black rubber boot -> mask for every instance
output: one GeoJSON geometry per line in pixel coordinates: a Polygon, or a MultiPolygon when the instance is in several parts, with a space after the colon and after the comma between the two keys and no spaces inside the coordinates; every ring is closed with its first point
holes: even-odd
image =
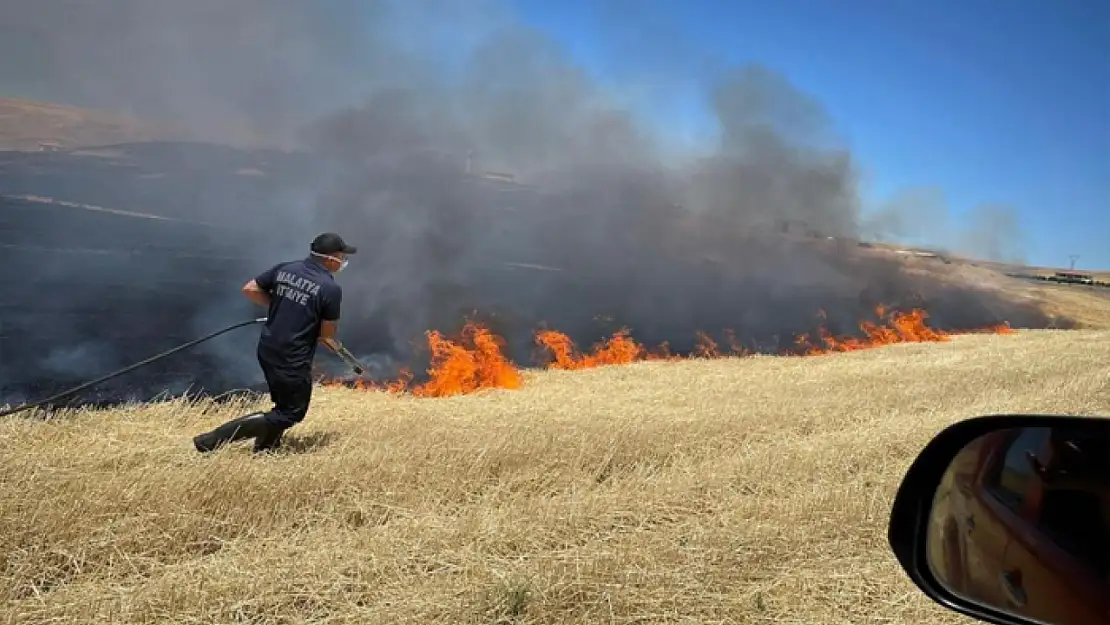
{"type": "MultiPolygon", "coordinates": [[[[257,438],[269,440],[273,438],[276,429],[266,419],[264,413],[254,413],[230,421],[209,432],[194,437],[193,442],[197,451],[203,453],[210,452],[228,443],[251,438],[257,438]]],[[[280,429],[276,434],[280,439],[280,429]]]]}
{"type": "Polygon", "coordinates": [[[284,428],[280,428],[271,426],[270,430],[256,437],[253,450],[254,453],[265,453],[277,450],[281,445],[284,428]]]}

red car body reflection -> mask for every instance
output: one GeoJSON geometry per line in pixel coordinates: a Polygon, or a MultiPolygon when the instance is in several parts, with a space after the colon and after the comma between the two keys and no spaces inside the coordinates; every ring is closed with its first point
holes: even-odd
{"type": "MultiPolygon", "coordinates": [[[[1044,473],[1058,464],[1057,440],[1049,428],[1022,428],[990,434],[973,443],[957,456],[938,489],[929,530],[929,564],[940,581],[964,597],[1026,617],[1060,625],[1103,625],[1110,622],[1110,527],[1110,491],[1105,470],[1044,473]]],[[[1104,446],[1091,452],[1106,455],[1110,449],[1104,446]]]]}

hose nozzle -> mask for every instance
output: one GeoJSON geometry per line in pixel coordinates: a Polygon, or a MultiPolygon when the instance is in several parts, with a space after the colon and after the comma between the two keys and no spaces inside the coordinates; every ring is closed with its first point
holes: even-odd
{"type": "Polygon", "coordinates": [[[363,364],[349,352],[346,347],[340,344],[338,347],[337,354],[346,361],[356,375],[363,375],[368,368],[363,364]]]}

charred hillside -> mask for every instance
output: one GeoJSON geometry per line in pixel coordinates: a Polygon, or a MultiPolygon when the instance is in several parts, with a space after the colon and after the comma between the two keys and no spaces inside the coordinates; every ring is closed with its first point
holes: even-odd
{"type": "MultiPolygon", "coordinates": [[[[72,151],[0,152],[0,259],[19,276],[0,297],[0,403],[24,401],[58,392],[261,312],[238,294],[242,282],[273,263],[303,256],[306,243],[318,228],[336,227],[304,217],[306,205],[321,182],[314,161],[302,154],[262,150],[241,150],[213,144],[161,142],[111,145],[72,151]]],[[[255,330],[246,329],[109,382],[77,398],[80,402],[151,398],[159,393],[202,392],[257,387],[261,381],[253,361],[255,330]]],[[[526,188],[474,177],[471,192],[488,197],[510,256],[527,260],[528,253],[504,216],[532,195],[526,188]]],[[[441,322],[452,325],[473,309],[500,303],[491,287],[483,298],[452,283],[436,284],[433,277],[428,290],[434,298],[457,306],[442,308],[441,322]]],[[[380,336],[375,316],[349,305],[344,332],[372,352],[393,353],[394,341],[380,336]]],[[[535,271],[497,262],[494,250],[486,267],[487,285],[512,285],[514,276],[535,271]]],[[[477,274],[466,281],[473,286],[482,281],[477,274]]],[[[420,340],[423,327],[410,338],[420,340]]]]}
{"type": "MultiPolygon", "coordinates": [[[[1006,321],[1018,327],[1043,327],[1048,321],[1040,311],[962,286],[936,283],[906,274],[899,263],[859,255],[851,239],[827,240],[821,232],[782,233],[774,220],[752,226],[690,211],[674,201],[668,181],[644,172],[585,172],[532,186],[485,177],[449,152],[416,151],[379,162],[349,158],[338,164],[335,153],[289,153],[190,143],[121,144],[69,153],[0,153],[0,259],[18,276],[0,294],[0,403],[28,400],[75,385],[259,313],[237,293],[242,282],[275,262],[301,257],[313,233],[340,230],[363,251],[340,278],[346,293],[341,333],[345,342],[383,377],[424,366],[423,331],[454,331],[468,317],[484,321],[509,342],[511,358],[526,365],[535,362],[534,329],[555,327],[585,346],[627,325],[638,340],[650,344],[666,342],[677,352],[694,349],[696,332],[734,330],[748,349],[775,353],[791,345],[794,335],[824,325],[835,333],[854,333],[877,305],[926,308],[936,327],[960,331],[1006,321]]],[[[80,400],[148,399],[162,392],[221,391],[260,385],[254,354],[255,329],[245,329],[113,381],[80,400]]],[[[340,364],[324,353],[323,367],[340,364]]]]}
{"type": "MultiPolygon", "coordinates": [[[[0,298],[0,400],[21,401],[51,394],[123,367],[257,312],[230,296],[237,286],[232,279],[255,270],[238,248],[238,238],[203,226],[5,198],[0,200],[0,263],[17,268],[20,279],[10,283],[0,298]]],[[[249,337],[231,335],[206,349],[164,360],[89,392],[82,400],[146,399],[162,391],[181,393],[190,386],[213,389],[250,381],[227,373],[227,365],[219,354],[221,349],[250,350],[249,337]]]]}
{"type": "MultiPolygon", "coordinates": [[[[260,226],[226,219],[235,209],[259,216],[282,188],[270,181],[260,182],[260,167],[283,179],[302,168],[283,163],[270,152],[252,154],[199,144],[151,143],[114,145],[70,152],[1,152],[0,162],[0,259],[20,276],[0,298],[0,401],[24,400],[56,392],[117,369],[258,312],[234,296],[239,279],[258,269],[250,257],[274,242],[274,237],[259,236],[260,226]]],[[[161,392],[249,385],[253,380],[231,373],[222,349],[250,354],[251,338],[231,335],[208,347],[157,363],[93,390],[79,400],[147,398],[161,392]]]]}

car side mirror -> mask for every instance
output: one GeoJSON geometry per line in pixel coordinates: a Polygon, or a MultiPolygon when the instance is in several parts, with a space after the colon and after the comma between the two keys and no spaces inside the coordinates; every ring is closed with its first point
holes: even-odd
{"type": "Polygon", "coordinates": [[[964,420],[945,429],[926,445],[907,472],[893,502],[888,534],[889,545],[902,568],[923,593],[947,609],[987,622],[1005,625],[1088,625],[1110,623],[1110,420],[1103,418],[1039,415],[993,415],[964,420]]]}

